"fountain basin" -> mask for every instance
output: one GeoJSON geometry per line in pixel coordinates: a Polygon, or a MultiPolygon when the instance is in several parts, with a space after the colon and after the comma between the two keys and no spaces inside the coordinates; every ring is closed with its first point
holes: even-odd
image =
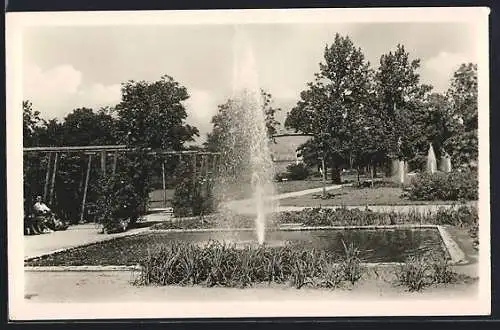
{"type": "MultiPolygon", "coordinates": [[[[426,254],[439,254],[449,258],[452,263],[460,264],[469,262],[466,256],[446,230],[440,226],[417,226],[339,227],[321,228],[301,227],[267,231],[263,247],[274,249],[279,249],[290,246],[327,251],[340,259],[345,255],[343,240],[347,246],[352,243],[359,251],[358,257],[365,263],[370,264],[400,263],[405,261],[408,257],[426,254]]],[[[157,230],[110,240],[59,252],[33,259],[25,260],[25,266],[79,266],[84,265],[91,266],[136,265],[153,253],[160,250],[173,241],[180,241],[204,247],[211,240],[233,244],[239,249],[257,249],[261,247],[252,228],[238,230],[224,230],[208,229],[186,230],[157,230]]]]}
{"type": "MultiPolygon", "coordinates": [[[[270,248],[279,248],[287,245],[325,250],[336,255],[342,256],[345,252],[343,242],[347,245],[352,243],[359,251],[359,257],[363,262],[376,263],[403,262],[409,257],[432,253],[442,253],[451,259],[446,245],[437,227],[432,226],[426,227],[414,227],[400,228],[388,226],[378,227],[344,227],[339,229],[307,228],[283,228],[283,230],[274,230],[266,232],[265,242],[262,246],[270,248]]],[[[219,231],[203,230],[199,231],[184,231],[166,232],[158,231],[155,235],[154,240],[162,241],[177,240],[188,242],[204,247],[212,241],[216,241],[232,245],[238,249],[251,248],[257,248],[261,247],[255,233],[251,230],[219,231]]]]}

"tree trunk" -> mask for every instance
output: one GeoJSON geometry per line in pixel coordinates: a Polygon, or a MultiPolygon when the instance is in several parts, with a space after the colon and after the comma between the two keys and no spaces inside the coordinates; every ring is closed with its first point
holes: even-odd
{"type": "Polygon", "coordinates": [[[372,162],[370,166],[371,182],[371,188],[374,188],[374,184],[375,170],[375,166],[372,162]]]}

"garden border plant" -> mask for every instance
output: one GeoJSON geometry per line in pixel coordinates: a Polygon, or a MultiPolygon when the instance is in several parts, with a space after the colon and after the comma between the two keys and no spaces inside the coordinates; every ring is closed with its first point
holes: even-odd
{"type": "Polygon", "coordinates": [[[234,287],[246,287],[260,283],[288,285],[299,289],[305,286],[329,288],[337,288],[347,284],[354,285],[361,279],[364,269],[357,255],[357,250],[351,245],[345,245],[345,254],[339,263],[331,254],[321,250],[295,247],[288,245],[278,248],[262,246],[238,248],[235,244],[222,243],[217,241],[211,241],[205,246],[179,241],[173,241],[163,246],[160,251],[152,252],[139,264],[142,268],[135,282],[136,285],[194,285],[234,287]]]}
{"type": "Polygon", "coordinates": [[[410,257],[402,264],[396,268],[395,267],[394,273],[396,277],[396,284],[404,287],[410,292],[416,292],[421,291],[427,287],[442,284],[452,284],[457,283],[461,280],[466,281],[473,279],[467,275],[459,274],[452,270],[449,261],[442,255],[436,256],[424,255],[417,257],[410,257]]]}

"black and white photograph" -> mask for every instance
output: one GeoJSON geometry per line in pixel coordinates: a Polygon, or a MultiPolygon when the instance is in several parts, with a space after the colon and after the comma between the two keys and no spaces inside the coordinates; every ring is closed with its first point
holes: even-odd
{"type": "Polygon", "coordinates": [[[488,8],[447,8],[302,9],[11,13],[6,14],[7,139],[9,318],[13,320],[251,317],[417,316],[486,315],[491,314],[490,253],[488,8]]]}

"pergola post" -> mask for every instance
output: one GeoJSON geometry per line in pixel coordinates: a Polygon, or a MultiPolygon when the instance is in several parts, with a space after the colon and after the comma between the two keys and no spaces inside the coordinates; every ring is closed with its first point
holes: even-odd
{"type": "Polygon", "coordinates": [[[83,222],[87,193],[89,180],[91,167],[92,158],[92,154],[89,154],[88,163],[86,174],[84,189],[83,194],[82,205],[81,209],[80,222],[83,222]]]}
{"type": "Polygon", "coordinates": [[[195,153],[193,154],[192,165],[192,176],[193,192],[196,187],[196,179],[197,171],[196,167],[197,163],[197,158],[195,153]]]}
{"type": "Polygon", "coordinates": [[[201,176],[205,175],[205,177],[207,173],[206,168],[206,155],[204,154],[203,153],[201,159],[200,174],[201,176]]]}
{"type": "Polygon", "coordinates": [[[215,177],[217,173],[217,161],[218,159],[217,154],[212,154],[212,168],[213,166],[212,172],[212,176],[215,177]]]}
{"type": "Polygon", "coordinates": [[[101,171],[105,176],[106,172],[106,151],[101,151],[101,171]]]}
{"type": "Polygon", "coordinates": [[[57,169],[58,157],[58,153],[55,153],[54,163],[51,182],[50,196],[49,194],[50,200],[50,205],[53,206],[54,197],[54,193],[55,181],[57,169]]]}
{"type": "Polygon", "coordinates": [[[165,160],[162,160],[162,175],[163,193],[163,205],[166,209],[167,205],[167,200],[166,183],[165,165],[165,160]]]}
{"type": "Polygon", "coordinates": [[[113,177],[116,173],[117,163],[118,157],[118,153],[116,150],[113,155],[113,164],[112,171],[113,177]]]}
{"type": "Polygon", "coordinates": [[[46,201],[47,201],[49,185],[50,174],[51,162],[51,153],[47,153],[47,168],[45,180],[43,196],[43,200],[46,201]]]}

